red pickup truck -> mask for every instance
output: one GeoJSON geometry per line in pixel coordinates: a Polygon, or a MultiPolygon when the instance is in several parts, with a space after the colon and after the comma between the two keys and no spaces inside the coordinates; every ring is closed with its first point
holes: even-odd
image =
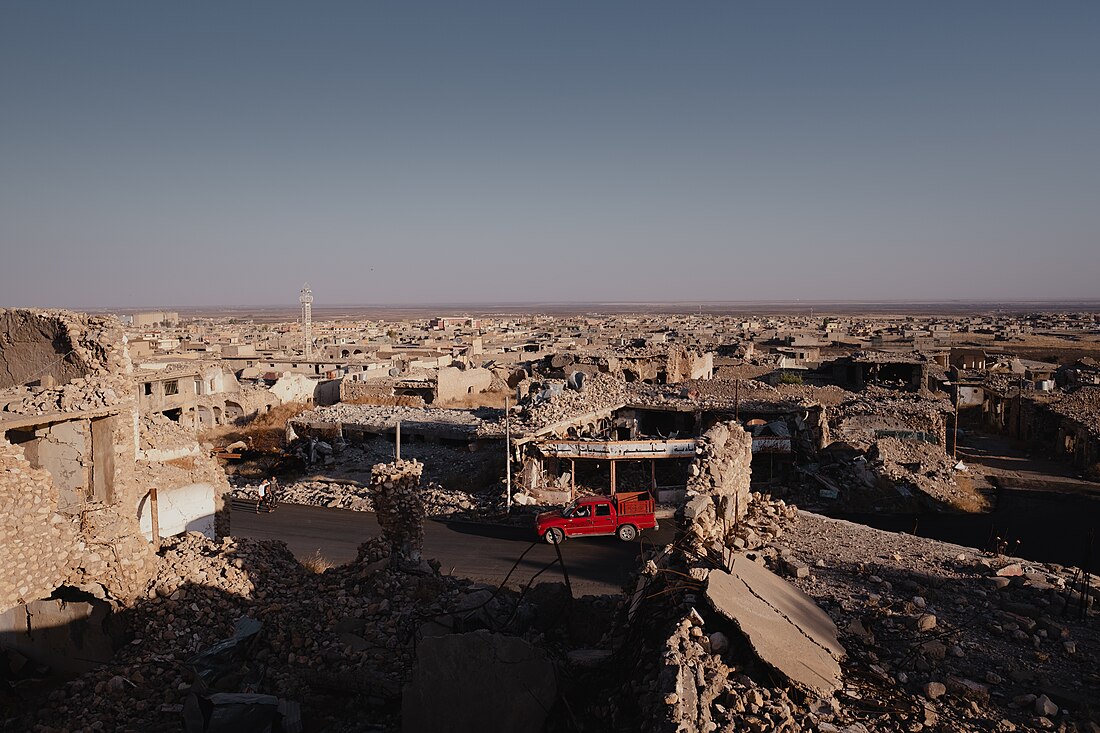
{"type": "Polygon", "coordinates": [[[659,528],[654,513],[654,501],[648,492],[619,493],[614,496],[593,496],[579,498],[562,509],[539,514],[536,518],[536,533],[549,544],[557,544],[572,536],[616,535],[624,541],[633,541],[641,530],[659,528]]]}

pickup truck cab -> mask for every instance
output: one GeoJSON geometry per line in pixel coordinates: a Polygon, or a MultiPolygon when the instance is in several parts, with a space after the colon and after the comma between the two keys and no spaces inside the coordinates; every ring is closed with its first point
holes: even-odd
{"type": "Polygon", "coordinates": [[[622,541],[631,541],[637,538],[639,532],[646,529],[657,529],[658,525],[654,513],[654,501],[648,492],[619,493],[614,496],[592,496],[579,498],[562,509],[539,514],[536,518],[536,531],[538,536],[551,544],[558,544],[568,537],[580,536],[617,535],[622,541]]]}

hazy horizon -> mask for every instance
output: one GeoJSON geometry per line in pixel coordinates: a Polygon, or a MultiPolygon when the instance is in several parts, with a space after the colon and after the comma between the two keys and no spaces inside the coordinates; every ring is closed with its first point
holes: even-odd
{"type": "MultiPolygon", "coordinates": [[[[979,301],[798,301],[627,302],[474,302],[399,304],[314,304],[313,320],[401,319],[443,316],[537,315],[568,316],[585,314],[654,316],[664,314],[682,315],[699,314],[719,316],[787,316],[815,314],[821,316],[869,317],[899,315],[952,317],[990,313],[1021,314],[1032,312],[1100,312],[1100,299],[1001,302],[979,301]]],[[[177,311],[183,319],[221,317],[251,318],[270,322],[298,320],[300,312],[298,304],[274,304],[138,307],[133,308],[104,306],[89,308],[89,312],[125,315],[146,311],[177,311]]]]}
{"type": "Polygon", "coordinates": [[[312,284],[318,307],[555,303],[1067,302],[1100,297],[1100,189],[1099,6],[1094,4],[956,3],[887,4],[855,1],[824,4],[506,3],[157,4],[11,3],[0,6],[0,245],[0,306],[92,308],[294,307],[303,281],[312,284]]]}

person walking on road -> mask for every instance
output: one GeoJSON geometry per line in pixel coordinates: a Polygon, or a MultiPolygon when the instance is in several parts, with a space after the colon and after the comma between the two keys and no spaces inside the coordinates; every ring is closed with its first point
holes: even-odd
{"type": "Polygon", "coordinates": [[[270,480],[266,479],[257,486],[258,496],[258,501],[256,507],[256,513],[259,513],[261,505],[264,505],[270,484],[270,480]]]}

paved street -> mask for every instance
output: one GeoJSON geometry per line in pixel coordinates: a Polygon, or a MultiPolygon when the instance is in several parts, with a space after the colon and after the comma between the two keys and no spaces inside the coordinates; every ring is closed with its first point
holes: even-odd
{"type": "Polygon", "coordinates": [[[974,431],[960,437],[958,456],[977,474],[981,474],[999,488],[1069,493],[1096,497],[1100,496],[1100,483],[1086,479],[1069,463],[1030,454],[1008,437],[974,431]]]}
{"type": "MultiPolygon", "coordinates": [[[[373,513],[284,504],[273,513],[256,514],[235,509],[232,514],[232,534],[241,537],[283,540],[297,557],[302,558],[318,551],[331,562],[341,565],[354,559],[358,544],[380,532],[373,513]]],[[[504,526],[428,521],[425,526],[425,557],[440,560],[443,572],[487,583],[499,583],[535,538],[531,529],[504,526]]],[[[635,564],[639,543],[623,543],[613,536],[570,540],[562,544],[562,554],[576,595],[618,593],[635,564]]],[[[522,585],[556,558],[553,546],[538,542],[527,554],[509,581],[509,585],[522,585]]],[[[642,533],[643,542],[669,543],[674,535],[669,522],[663,522],[661,531],[642,533]]],[[[558,581],[562,579],[560,568],[556,566],[540,575],[540,580],[558,581]]]]}

